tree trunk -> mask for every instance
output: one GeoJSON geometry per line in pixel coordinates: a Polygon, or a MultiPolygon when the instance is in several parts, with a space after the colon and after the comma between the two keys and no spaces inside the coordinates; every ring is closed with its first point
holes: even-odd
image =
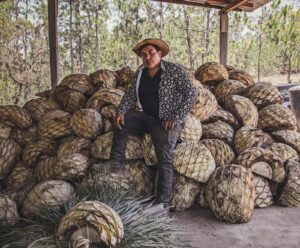
{"type": "Polygon", "coordinates": [[[163,39],[164,23],[163,9],[163,5],[161,1],[160,3],[160,8],[159,12],[160,18],[160,27],[159,31],[160,39],[163,39]]]}
{"type": "Polygon", "coordinates": [[[260,31],[261,30],[263,30],[263,25],[265,14],[264,16],[265,10],[263,7],[261,10],[261,16],[258,23],[259,27],[259,36],[258,35],[259,40],[258,49],[258,63],[257,67],[258,66],[257,70],[258,78],[258,82],[260,82],[261,74],[261,62],[262,46],[262,31],[260,31]]]}
{"type": "Polygon", "coordinates": [[[205,53],[202,53],[202,64],[206,62],[206,59],[210,52],[209,49],[210,51],[210,35],[209,37],[210,31],[210,26],[211,16],[210,18],[211,9],[207,9],[206,12],[206,21],[205,38],[205,53]]]}
{"type": "Polygon", "coordinates": [[[189,28],[190,29],[189,17],[186,10],[186,7],[184,7],[183,10],[184,17],[185,29],[187,42],[189,58],[190,66],[190,68],[193,68],[193,63],[194,61],[193,56],[192,45],[192,41],[190,32],[189,28]]]}
{"type": "Polygon", "coordinates": [[[15,1],[14,4],[15,20],[17,21],[19,18],[19,6],[18,6],[20,1],[18,0],[19,1],[15,1]]]}
{"type": "Polygon", "coordinates": [[[20,101],[20,99],[22,92],[23,85],[21,84],[16,84],[15,97],[14,105],[19,105],[20,101]]]}
{"type": "Polygon", "coordinates": [[[24,101],[27,102],[31,97],[31,83],[28,77],[28,80],[25,85],[24,94],[24,101]]]}
{"type": "MultiPolygon", "coordinates": [[[[19,5],[19,1],[15,1],[14,4],[14,9],[15,19],[17,23],[19,19],[20,10],[19,5]]],[[[13,42],[13,50],[15,51],[19,51],[19,41],[18,39],[14,39],[13,42]]],[[[10,75],[9,75],[10,77],[12,76],[10,75]]]]}
{"type": "Polygon", "coordinates": [[[3,102],[0,104],[6,104],[4,103],[9,102],[11,101],[9,89],[10,89],[10,84],[11,82],[7,74],[3,74],[3,80],[4,84],[3,91],[1,95],[3,96],[3,102]]]}
{"type": "MultiPolygon", "coordinates": [[[[24,100],[27,101],[30,96],[31,90],[31,84],[29,76],[29,71],[28,48],[28,44],[27,31],[26,29],[24,35],[23,39],[24,63],[24,70],[25,74],[24,81],[25,86],[24,93],[24,100]]],[[[28,21],[29,3],[29,1],[27,0],[25,2],[25,18],[26,22],[28,21]]]]}
{"type": "MultiPolygon", "coordinates": [[[[85,9],[87,15],[88,21],[88,26],[89,30],[92,30],[93,26],[93,22],[92,17],[90,11],[90,9],[88,8],[85,9]]],[[[95,9],[96,13],[98,10],[98,5],[95,9]]]]}
{"type": "MultiPolygon", "coordinates": [[[[138,25],[139,21],[139,4],[136,8],[135,23],[136,24],[135,26],[136,40],[136,44],[139,40],[139,23],[138,25]]],[[[136,66],[138,67],[140,63],[139,57],[137,55],[136,60],[136,66]]]]}
{"type": "Polygon", "coordinates": [[[287,58],[288,66],[288,71],[287,80],[290,85],[292,82],[291,78],[292,66],[292,61],[291,57],[293,56],[289,55],[287,58]]]}
{"type": "Polygon", "coordinates": [[[95,62],[96,66],[96,70],[99,70],[100,68],[100,50],[99,33],[99,9],[100,11],[99,5],[96,10],[96,15],[95,26],[95,30],[96,46],[95,48],[96,52],[95,62]]]}
{"type": "Polygon", "coordinates": [[[259,38],[258,51],[258,66],[257,70],[258,76],[258,82],[260,82],[261,70],[261,59],[262,43],[262,34],[259,34],[259,38]]]}
{"type": "Polygon", "coordinates": [[[83,59],[82,42],[81,28],[80,21],[80,2],[81,1],[77,0],[75,6],[75,19],[76,33],[78,37],[77,38],[77,70],[79,73],[83,73],[83,59]]]}
{"type": "Polygon", "coordinates": [[[69,0],[70,15],[69,18],[69,27],[70,31],[69,35],[70,51],[70,59],[71,69],[71,73],[74,73],[74,57],[73,40],[73,35],[72,31],[73,27],[73,0],[69,0]]]}
{"type": "Polygon", "coordinates": [[[78,51],[79,55],[79,59],[80,69],[80,73],[84,73],[84,70],[83,57],[82,41],[82,36],[80,33],[79,38],[79,53],[78,51]]]}
{"type": "MultiPolygon", "coordinates": [[[[24,33],[23,40],[23,49],[24,55],[25,67],[28,61],[27,60],[27,34],[26,28],[24,33]]],[[[28,6],[29,8],[28,3],[29,5],[28,1],[29,0],[26,0],[25,3],[25,20],[28,21],[28,11],[29,9],[28,6]]]]}

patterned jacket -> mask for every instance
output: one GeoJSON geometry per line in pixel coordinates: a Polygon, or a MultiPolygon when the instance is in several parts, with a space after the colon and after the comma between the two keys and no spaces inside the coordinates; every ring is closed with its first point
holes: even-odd
{"type": "MultiPolygon", "coordinates": [[[[159,86],[159,120],[172,120],[178,123],[183,123],[187,115],[190,111],[193,105],[197,98],[197,90],[190,79],[187,74],[180,66],[173,63],[161,60],[161,80],[159,86]]],[[[133,109],[136,103],[142,112],[142,107],[139,100],[138,94],[138,90],[142,73],[143,66],[140,67],[135,75],[134,81],[123,97],[119,106],[117,110],[117,113],[125,114],[128,110],[133,109]]]]}

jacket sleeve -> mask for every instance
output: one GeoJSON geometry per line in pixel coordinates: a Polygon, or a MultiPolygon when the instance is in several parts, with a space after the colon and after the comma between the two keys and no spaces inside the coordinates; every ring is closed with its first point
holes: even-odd
{"type": "Polygon", "coordinates": [[[197,99],[198,93],[198,92],[197,88],[193,85],[192,81],[188,75],[180,68],[178,72],[178,79],[177,86],[178,90],[182,96],[181,101],[174,114],[172,118],[173,121],[180,123],[184,122],[185,119],[188,114],[191,110],[193,106],[197,99]]]}
{"type": "Polygon", "coordinates": [[[116,112],[121,114],[125,114],[129,111],[127,110],[133,109],[135,104],[137,100],[136,91],[136,87],[137,73],[134,78],[134,80],[131,85],[126,92],[122,98],[122,99],[118,107],[116,112]]]}

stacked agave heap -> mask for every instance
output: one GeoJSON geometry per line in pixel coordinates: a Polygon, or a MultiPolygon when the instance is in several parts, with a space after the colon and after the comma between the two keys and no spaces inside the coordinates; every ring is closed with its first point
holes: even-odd
{"type": "MultiPolygon", "coordinates": [[[[188,72],[199,92],[198,99],[186,121],[179,141],[175,151],[174,168],[176,175],[174,181],[173,200],[174,210],[180,211],[190,207],[196,201],[203,207],[209,207],[217,218],[225,222],[236,223],[249,222],[255,207],[266,207],[276,202],[283,206],[300,206],[299,151],[300,137],[297,131],[296,120],[291,110],[282,106],[283,98],[277,88],[267,83],[255,83],[252,77],[245,72],[216,63],[206,63],[199,67],[193,76],[188,72]]],[[[151,137],[146,135],[143,141],[144,158],[147,165],[152,166],[157,163],[151,137]]]]}
{"type": "MultiPolygon", "coordinates": [[[[100,70],[89,75],[79,74],[68,75],[56,88],[36,94],[39,98],[28,101],[23,107],[17,106],[0,106],[0,224],[14,225],[18,222],[19,216],[29,218],[38,217],[45,206],[56,211],[63,210],[65,203],[74,198],[77,185],[84,181],[91,183],[88,179],[91,165],[98,160],[107,159],[109,155],[112,138],[112,119],[119,103],[134,73],[128,66],[118,71],[100,70]]],[[[76,243],[88,238],[94,243],[102,243],[109,247],[116,246],[122,239],[124,232],[122,221],[116,212],[108,206],[102,203],[90,201],[79,204],[72,209],[61,221],[59,227],[59,239],[65,239],[72,240],[74,247],[80,247],[76,243]],[[89,234],[83,231],[89,229],[89,234]]],[[[133,135],[130,139],[126,153],[128,158],[126,174],[121,178],[125,186],[135,187],[137,191],[147,194],[152,192],[152,179],[148,168],[142,160],[143,156],[141,148],[142,139],[133,135]]],[[[98,174],[92,174],[97,178],[98,174]]]]}
{"type": "MultiPolygon", "coordinates": [[[[199,67],[194,74],[187,70],[198,92],[198,98],[186,120],[175,150],[173,196],[172,204],[175,211],[182,211],[192,206],[196,200],[203,207],[209,207],[218,219],[228,222],[236,223],[249,221],[255,207],[267,207],[275,201],[284,206],[300,206],[300,174],[299,170],[300,134],[296,130],[296,119],[290,110],[282,106],[283,99],[278,90],[270,84],[262,83],[255,83],[251,76],[245,72],[216,63],[206,63],[199,67]]],[[[81,74],[68,75],[56,88],[36,94],[39,98],[31,100],[22,107],[16,106],[0,106],[0,194],[5,196],[0,203],[0,207],[4,210],[0,217],[13,224],[18,215],[15,204],[22,210],[20,214],[29,217],[36,215],[42,205],[53,206],[56,210],[62,207],[63,202],[71,198],[76,191],[73,182],[89,185],[101,178],[127,189],[132,188],[142,194],[153,194],[155,177],[152,172],[155,172],[157,161],[151,137],[147,134],[143,137],[131,135],[126,148],[126,164],[124,174],[105,175],[99,171],[90,173],[92,164],[109,159],[112,142],[112,119],[120,102],[134,75],[134,71],[127,66],[118,71],[100,70],[89,75],[81,74]]],[[[109,213],[110,208],[91,202],[76,207],[89,211],[100,208],[103,213],[109,213]]],[[[77,222],[69,224],[67,216],[60,229],[61,237],[65,237],[65,232],[77,222]]],[[[78,212],[75,208],[68,214],[77,218],[78,212]]],[[[120,236],[113,240],[117,242],[123,234],[121,229],[117,229],[120,236]]],[[[78,216],[78,222],[81,218],[89,218],[88,214],[78,216]]],[[[76,234],[67,237],[77,240],[76,234]]],[[[94,227],[96,234],[99,227],[94,227]]]]}
{"type": "Polygon", "coordinates": [[[197,198],[199,204],[204,207],[210,207],[217,218],[224,221],[233,223],[250,221],[254,207],[267,207],[276,201],[283,206],[300,206],[300,200],[299,148],[300,138],[297,129],[296,119],[291,110],[282,106],[283,98],[277,88],[268,83],[257,83],[245,72],[215,63],[206,63],[198,68],[194,76],[213,93],[218,103],[218,110],[202,122],[203,135],[200,142],[208,148],[214,157],[217,168],[204,186],[200,189],[200,193],[197,198]]]}

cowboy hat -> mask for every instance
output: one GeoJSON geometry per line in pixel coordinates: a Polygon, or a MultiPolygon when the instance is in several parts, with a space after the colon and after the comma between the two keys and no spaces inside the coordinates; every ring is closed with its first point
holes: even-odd
{"type": "Polygon", "coordinates": [[[140,52],[141,48],[145,46],[146,45],[154,45],[160,48],[160,50],[162,53],[162,57],[165,57],[169,52],[169,47],[167,43],[160,39],[156,39],[148,38],[143,40],[134,46],[133,51],[140,57],[141,57],[141,53],[140,52]]]}

